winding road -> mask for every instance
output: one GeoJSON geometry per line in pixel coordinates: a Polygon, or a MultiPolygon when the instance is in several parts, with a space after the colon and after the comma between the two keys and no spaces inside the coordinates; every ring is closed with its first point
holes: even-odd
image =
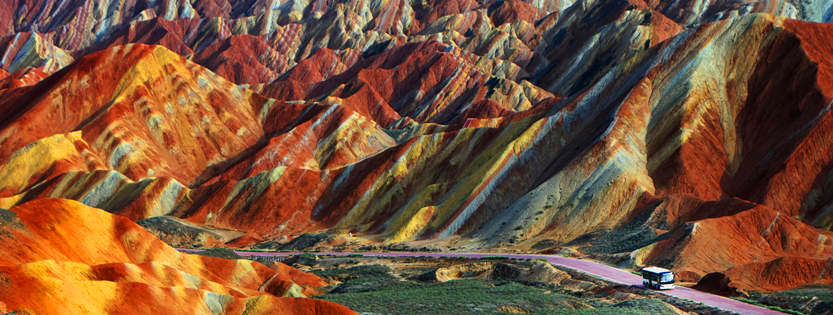
{"type": "MultiPolygon", "coordinates": [[[[593,261],[550,255],[489,253],[428,252],[315,252],[311,254],[337,256],[360,255],[367,257],[433,257],[444,258],[455,257],[478,258],[499,256],[503,257],[521,259],[544,259],[553,264],[569,268],[595,276],[605,280],[624,285],[642,286],[642,278],[629,272],[593,261]]],[[[657,291],[667,295],[699,302],[728,311],[744,314],[755,315],[762,314],[785,314],[776,311],[724,297],[684,287],[677,287],[671,290],[657,291]]],[[[246,251],[235,251],[238,255],[247,256],[282,257],[293,255],[302,254],[302,252],[268,252],[246,251]]],[[[189,250],[179,249],[188,252],[197,252],[200,250],[189,250]]]]}

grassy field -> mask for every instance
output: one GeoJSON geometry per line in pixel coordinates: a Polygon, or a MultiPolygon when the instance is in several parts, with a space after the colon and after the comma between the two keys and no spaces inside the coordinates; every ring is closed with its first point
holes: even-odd
{"type": "Polygon", "coordinates": [[[785,309],[781,307],[777,306],[767,305],[759,301],[747,298],[742,298],[738,297],[740,298],[734,298],[737,300],[745,303],[759,306],[781,312],[789,314],[798,315],[806,315],[805,313],[798,311],[790,309],[785,309]]]}
{"type": "Polygon", "coordinates": [[[355,278],[345,280],[326,295],[316,297],[342,304],[364,314],[502,314],[501,310],[515,309],[536,314],[614,314],[619,315],[642,314],[660,314],[668,312],[667,305],[658,300],[648,299],[631,300],[615,304],[592,298],[581,298],[538,287],[507,281],[492,281],[481,279],[467,279],[444,282],[423,282],[398,279],[391,275],[387,267],[378,265],[319,271],[314,272],[325,277],[332,277],[341,274],[348,274],[355,278]]]}
{"type": "Polygon", "coordinates": [[[790,314],[833,314],[833,286],[827,285],[812,285],[784,291],[767,293],[757,292],[752,292],[749,298],[742,299],[742,301],[753,304],[759,305],[790,314]]]}

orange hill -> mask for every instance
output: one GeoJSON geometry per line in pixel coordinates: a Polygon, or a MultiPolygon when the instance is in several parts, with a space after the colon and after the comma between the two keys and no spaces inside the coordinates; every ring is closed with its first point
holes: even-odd
{"type": "Polygon", "coordinates": [[[331,302],[295,297],[313,293],[326,283],[318,277],[278,263],[271,268],[249,260],[231,260],[180,253],[168,246],[128,219],[69,200],[59,199],[39,199],[0,212],[0,268],[0,312],[20,310],[36,314],[111,314],[136,313],[203,314],[214,313],[291,314],[354,314],[349,309],[331,302]]]}

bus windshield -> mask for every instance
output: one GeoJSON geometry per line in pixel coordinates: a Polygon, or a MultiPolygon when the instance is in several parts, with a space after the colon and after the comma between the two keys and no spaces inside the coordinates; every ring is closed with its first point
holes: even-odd
{"type": "Polygon", "coordinates": [[[668,282],[672,282],[674,281],[674,277],[673,273],[667,272],[669,273],[663,273],[661,276],[660,282],[666,283],[668,282]]]}

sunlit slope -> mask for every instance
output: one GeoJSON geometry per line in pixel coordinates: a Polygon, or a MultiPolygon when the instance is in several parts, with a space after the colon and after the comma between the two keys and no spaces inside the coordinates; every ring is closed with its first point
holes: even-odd
{"type": "Polygon", "coordinates": [[[317,277],[278,263],[272,268],[247,260],[229,260],[181,253],[168,246],[128,219],[69,200],[57,199],[44,199],[26,203],[0,213],[0,249],[4,254],[0,261],[4,281],[0,285],[0,307],[5,311],[18,310],[41,314],[88,313],[140,313],[162,311],[179,314],[256,313],[306,314],[349,314],[354,312],[333,303],[303,298],[280,297],[310,294],[325,283],[317,277]]]}

